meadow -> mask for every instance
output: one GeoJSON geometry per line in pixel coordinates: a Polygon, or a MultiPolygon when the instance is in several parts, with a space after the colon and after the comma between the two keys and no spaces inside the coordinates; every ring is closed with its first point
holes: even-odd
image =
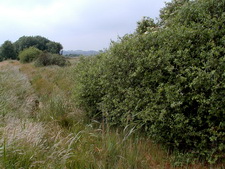
{"type": "MultiPolygon", "coordinates": [[[[103,168],[101,169],[124,168],[142,169],[152,168],[156,169],[163,168],[167,169],[172,168],[208,168],[213,167],[199,162],[192,164],[175,167],[175,165],[179,166],[179,161],[174,162],[174,156],[168,151],[141,134],[133,128],[126,127],[120,128],[110,127],[103,122],[92,120],[86,117],[85,112],[77,107],[74,101],[72,91],[76,81],[73,76],[74,72],[74,68],[79,59],[69,60],[73,65],[66,67],[51,66],[47,67],[34,67],[33,64],[22,64],[17,61],[5,61],[0,63],[0,110],[1,114],[0,127],[0,133],[1,137],[0,144],[0,168],[22,168],[26,169],[30,168],[47,169],[53,168],[96,169],[103,168]]],[[[220,165],[221,169],[225,166],[220,165]]]]}
{"type": "Polygon", "coordinates": [[[211,168],[220,169],[224,168],[225,138],[225,118],[224,114],[225,104],[225,47],[225,2],[220,0],[172,0],[161,10],[158,21],[146,16],[137,23],[137,28],[133,33],[118,37],[117,41],[111,41],[109,48],[102,51],[96,56],[71,58],[66,58],[59,54],[63,46],[40,36],[23,36],[14,43],[6,40],[0,48],[0,91],[0,168],[10,169],[15,168],[32,168],[49,169],[53,168],[98,169],[146,169],[151,168],[156,169],[185,168],[198,169],[211,168]]]}
{"type": "Polygon", "coordinates": [[[0,164],[1,168],[96,168],[149,168],[146,166],[167,166],[166,155],[163,151],[159,151],[158,147],[154,145],[149,141],[148,142],[133,135],[133,131],[129,129],[117,130],[110,130],[107,126],[96,121],[88,121],[85,117],[82,111],[76,108],[71,97],[72,77],[72,67],[61,68],[56,66],[40,68],[36,68],[30,64],[23,65],[16,61],[6,62],[1,63],[0,74],[1,92],[0,96],[1,104],[1,147],[0,152],[1,157],[0,164]],[[155,154],[152,158],[148,151],[153,151],[155,154]],[[165,160],[160,159],[163,156],[165,160]]]}

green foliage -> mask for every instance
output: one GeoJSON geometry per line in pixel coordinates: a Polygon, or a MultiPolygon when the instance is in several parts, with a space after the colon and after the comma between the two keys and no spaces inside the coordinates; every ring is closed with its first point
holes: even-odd
{"type": "Polygon", "coordinates": [[[43,53],[36,59],[35,64],[37,66],[45,66],[52,65],[65,66],[69,65],[69,61],[66,60],[65,57],[61,56],[62,55],[47,53],[45,52],[43,53]]]}
{"type": "Polygon", "coordinates": [[[19,58],[21,63],[29,63],[37,59],[42,53],[42,51],[34,47],[30,47],[26,49],[24,49],[21,53],[20,51],[19,58]]]}
{"type": "Polygon", "coordinates": [[[85,57],[80,58],[79,64],[77,65],[75,70],[76,74],[75,80],[77,81],[78,85],[75,86],[75,98],[79,98],[77,100],[78,105],[82,105],[82,108],[86,109],[87,114],[90,118],[93,117],[100,119],[102,118],[102,115],[98,108],[98,103],[102,100],[100,100],[103,94],[101,93],[103,92],[101,86],[99,79],[100,80],[101,73],[103,68],[101,64],[102,58],[100,54],[99,56],[93,57],[89,57],[85,58],[85,57]]]}
{"type": "Polygon", "coordinates": [[[51,53],[58,54],[60,54],[60,52],[63,48],[61,44],[59,43],[53,42],[49,42],[45,45],[47,46],[47,51],[51,53]]]}
{"type": "Polygon", "coordinates": [[[173,17],[178,15],[176,14],[180,11],[181,11],[180,9],[184,4],[189,2],[191,0],[172,0],[172,2],[167,2],[166,4],[166,8],[165,6],[162,10],[161,8],[160,15],[160,19],[161,25],[169,25],[171,22],[172,24],[171,19],[175,18],[173,17]]]}
{"type": "Polygon", "coordinates": [[[0,61],[8,59],[16,59],[17,57],[14,46],[13,45],[11,42],[12,41],[5,41],[1,47],[0,48],[0,61]]]}
{"type": "Polygon", "coordinates": [[[150,31],[154,30],[158,28],[158,24],[156,24],[152,18],[146,17],[142,17],[144,18],[140,21],[136,23],[138,24],[136,31],[137,31],[137,33],[141,34],[148,33],[150,31]]]}
{"type": "Polygon", "coordinates": [[[21,62],[24,63],[29,63],[35,61],[35,65],[38,66],[59,65],[57,66],[66,66],[70,64],[69,61],[66,60],[65,57],[62,56],[58,54],[54,54],[45,52],[43,52],[40,50],[34,47],[30,47],[26,49],[24,49],[21,53],[20,51],[19,57],[21,62]]]}
{"type": "Polygon", "coordinates": [[[15,109],[7,109],[7,117],[0,119],[0,157],[0,168],[91,168],[95,169],[104,168],[128,168],[141,169],[163,167],[168,166],[168,155],[159,147],[146,138],[142,137],[138,134],[134,134],[134,129],[127,127],[123,129],[113,129],[103,123],[95,121],[87,121],[83,112],[76,108],[75,104],[72,100],[70,92],[72,88],[73,66],[62,68],[57,66],[36,68],[30,64],[20,64],[17,62],[7,62],[8,65],[0,68],[5,75],[0,78],[3,83],[0,87],[1,94],[1,88],[5,86],[3,89],[3,100],[19,107],[15,109]],[[34,95],[37,95],[38,103],[34,103],[35,109],[31,109],[30,103],[34,101],[34,95]],[[21,93],[28,98],[21,99],[21,93]],[[16,72],[8,71],[16,68],[16,72]],[[12,83],[18,78],[18,82],[12,83]],[[17,94],[17,90],[22,91],[17,94]],[[14,96],[18,95],[18,99],[14,96]]]}
{"type": "Polygon", "coordinates": [[[32,47],[34,47],[42,51],[47,51],[51,53],[59,54],[61,50],[62,49],[63,49],[62,45],[59,43],[51,41],[44,37],[38,36],[24,36],[20,38],[14,43],[15,48],[18,53],[20,52],[27,48],[32,47]]]}
{"type": "Polygon", "coordinates": [[[126,35],[117,42],[113,42],[109,50],[99,56],[82,60],[77,67],[75,94],[79,104],[87,110],[89,116],[106,120],[110,125],[135,126],[144,130],[152,138],[156,141],[162,143],[171,149],[179,152],[192,154],[211,163],[223,158],[225,151],[225,118],[224,114],[225,104],[224,94],[225,72],[225,23],[224,19],[225,15],[225,2],[220,0],[197,0],[193,1],[185,0],[174,0],[165,7],[161,12],[159,25],[156,30],[151,28],[158,25],[148,18],[138,23],[137,33],[130,35],[126,35]]]}

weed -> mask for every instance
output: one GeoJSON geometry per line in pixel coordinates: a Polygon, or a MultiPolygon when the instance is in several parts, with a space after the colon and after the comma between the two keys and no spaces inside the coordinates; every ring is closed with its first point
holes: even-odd
{"type": "MultiPolygon", "coordinates": [[[[166,169],[173,168],[170,162],[171,156],[160,146],[140,134],[140,132],[131,127],[117,128],[110,127],[105,123],[93,120],[87,119],[83,111],[77,108],[72,97],[70,92],[71,86],[74,82],[73,76],[73,67],[60,68],[56,66],[36,68],[30,64],[21,64],[15,62],[6,67],[0,67],[0,104],[1,112],[4,110],[5,117],[0,119],[0,168],[36,168],[34,169],[46,168],[50,169],[57,168],[98,169],[100,168],[105,169],[121,168],[144,169],[150,168],[159,169],[164,168],[166,169]]],[[[196,164],[189,168],[204,168],[204,164],[196,164]]]]}

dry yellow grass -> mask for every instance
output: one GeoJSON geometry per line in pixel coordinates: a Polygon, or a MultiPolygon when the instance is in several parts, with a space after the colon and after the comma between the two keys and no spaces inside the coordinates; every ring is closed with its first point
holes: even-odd
{"type": "Polygon", "coordinates": [[[5,121],[6,125],[4,128],[3,133],[2,139],[3,139],[6,141],[7,145],[12,145],[16,143],[20,143],[32,146],[36,146],[41,145],[42,142],[46,131],[42,123],[38,122],[33,122],[27,119],[20,119],[12,117],[10,118],[9,118],[5,121]]]}

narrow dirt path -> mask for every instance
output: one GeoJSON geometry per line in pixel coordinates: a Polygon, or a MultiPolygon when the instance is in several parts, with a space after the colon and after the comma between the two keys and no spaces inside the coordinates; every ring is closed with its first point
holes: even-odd
{"type": "Polygon", "coordinates": [[[38,144],[40,140],[44,135],[45,131],[43,124],[38,122],[33,122],[32,118],[37,108],[38,97],[37,97],[28,77],[20,71],[21,66],[18,61],[5,61],[0,63],[0,122],[0,135],[3,135],[0,139],[0,145],[6,143],[9,147],[16,142],[19,142],[29,144],[38,144]]]}
{"type": "Polygon", "coordinates": [[[36,69],[30,64],[21,64],[17,61],[5,61],[0,63],[0,157],[5,157],[0,159],[0,168],[55,168],[51,166],[64,159],[63,165],[70,156],[70,149],[67,148],[75,141],[73,134],[69,133],[64,130],[56,123],[51,121],[47,122],[37,118],[37,114],[33,113],[40,113],[38,102],[37,90],[32,85],[32,78],[37,75],[36,69]],[[49,160],[53,162],[49,164],[49,160]]]}
{"type": "MultiPolygon", "coordinates": [[[[6,61],[0,62],[0,71],[4,71],[6,70],[10,72],[12,74],[8,76],[18,76],[22,79],[18,79],[18,81],[21,80],[21,88],[23,85],[27,87],[27,93],[25,101],[23,106],[26,106],[27,108],[27,112],[33,113],[38,106],[39,104],[38,98],[36,94],[35,95],[35,90],[33,90],[32,86],[29,79],[28,75],[22,72],[21,69],[24,66],[18,61],[12,60],[14,61],[8,60],[10,61],[6,61]]],[[[16,79],[17,77],[13,78],[16,79]]]]}

